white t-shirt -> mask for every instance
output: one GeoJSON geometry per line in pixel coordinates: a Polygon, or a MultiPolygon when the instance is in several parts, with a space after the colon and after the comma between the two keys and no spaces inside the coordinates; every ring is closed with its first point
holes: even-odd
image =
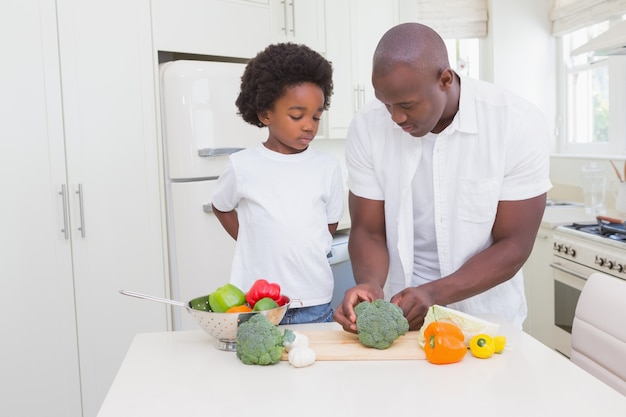
{"type": "MultiPolygon", "coordinates": [[[[492,242],[491,232],[499,201],[528,199],[546,192],[552,187],[549,178],[549,130],[543,114],[533,105],[520,97],[482,81],[462,77],[459,110],[451,124],[439,134],[435,142],[432,157],[432,181],[421,185],[433,188],[433,216],[440,273],[446,276],[457,270],[471,257],[490,246],[492,242]]],[[[388,297],[413,284],[414,240],[413,180],[421,159],[423,140],[411,136],[394,123],[382,102],[374,101],[364,107],[355,117],[349,129],[346,145],[346,162],[349,176],[348,185],[352,193],[365,198],[385,201],[385,221],[390,264],[387,283],[388,297]]],[[[474,315],[496,315],[513,324],[521,325],[527,313],[521,269],[514,277],[490,290],[449,306],[474,315]]]]}
{"type": "Polygon", "coordinates": [[[282,154],[269,150],[263,144],[233,154],[215,187],[212,202],[219,211],[238,210],[239,230],[231,274],[231,282],[245,291],[260,277],[280,284],[282,293],[299,301],[294,307],[312,306],[329,302],[332,297],[334,280],[327,256],[331,248],[332,236],[328,229],[328,224],[336,223],[342,218],[344,207],[344,190],[339,163],[331,156],[310,148],[298,154],[282,154]]]}
{"type": "Polygon", "coordinates": [[[423,144],[421,158],[412,182],[413,192],[414,244],[414,261],[412,286],[417,286],[432,281],[441,277],[439,266],[436,239],[436,232],[434,220],[434,192],[432,184],[433,174],[432,170],[433,164],[432,159],[435,142],[438,135],[429,133],[421,139],[423,144]]]}

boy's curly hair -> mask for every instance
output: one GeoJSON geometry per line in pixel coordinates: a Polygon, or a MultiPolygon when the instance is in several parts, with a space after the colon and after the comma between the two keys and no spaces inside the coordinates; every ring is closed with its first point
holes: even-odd
{"type": "Polygon", "coordinates": [[[324,96],[324,110],[328,109],[333,90],[332,73],[332,65],[323,56],[304,45],[299,45],[292,43],[277,43],[269,46],[249,61],[241,79],[241,86],[239,95],[236,101],[236,105],[243,120],[250,124],[260,127],[265,125],[258,119],[258,114],[271,109],[275,101],[283,95],[286,89],[307,82],[315,84],[322,89],[324,96]]]}

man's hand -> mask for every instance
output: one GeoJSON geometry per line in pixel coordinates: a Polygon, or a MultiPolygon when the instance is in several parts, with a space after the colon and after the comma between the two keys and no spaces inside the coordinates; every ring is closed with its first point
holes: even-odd
{"type": "Polygon", "coordinates": [[[336,309],[334,315],[334,320],[340,324],[344,330],[353,333],[357,333],[356,320],[356,315],[353,308],[362,301],[367,301],[371,302],[377,299],[381,299],[385,296],[382,287],[372,284],[359,284],[346,291],[343,301],[336,309]]]}
{"type": "Polygon", "coordinates": [[[402,310],[409,323],[409,330],[420,330],[422,326],[428,310],[433,303],[428,294],[422,287],[414,287],[404,289],[392,297],[390,301],[391,302],[398,305],[402,310]]]}

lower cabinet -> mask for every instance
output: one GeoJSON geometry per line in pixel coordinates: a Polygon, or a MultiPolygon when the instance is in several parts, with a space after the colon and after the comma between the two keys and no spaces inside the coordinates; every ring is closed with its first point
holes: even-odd
{"type": "Polygon", "coordinates": [[[554,286],[550,264],[552,259],[553,243],[553,230],[548,227],[539,227],[532,253],[523,268],[528,309],[528,316],[523,325],[525,331],[549,347],[553,347],[554,311],[554,286]]]}

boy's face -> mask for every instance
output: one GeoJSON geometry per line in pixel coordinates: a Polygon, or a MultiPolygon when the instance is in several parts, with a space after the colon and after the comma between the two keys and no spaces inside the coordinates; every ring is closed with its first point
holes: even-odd
{"type": "Polygon", "coordinates": [[[308,82],[288,88],[283,96],[276,100],[272,109],[259,116],[260,120],[268,127],[269,135],[265,145],[268,149],[285,154],[300,153],[306,149],[317,133],[324,104],[324,95],[322,89],[314,84],[308,82]]]}

